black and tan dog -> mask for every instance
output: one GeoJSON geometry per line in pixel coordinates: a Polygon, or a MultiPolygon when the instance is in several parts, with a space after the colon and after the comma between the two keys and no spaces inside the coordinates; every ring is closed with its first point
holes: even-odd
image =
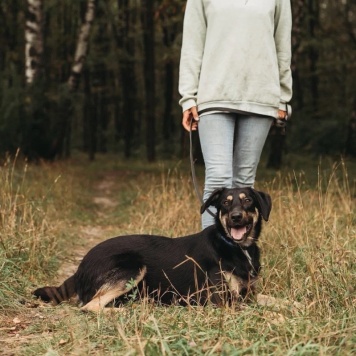
{"type": "Polygon", "coordinates": [[[209,206],[217,207],[216,224],[196,234],[177,238],[172,238],[150,235],[135,235],[114,237],[99,244],[89,251],[80,264],[75,274],[69,278],[60,287],[45,287],[35,290],[34,295],[47,302],[51,301],[57,304],[76,295],[82,304],[82,310],[98,312],[113,300],[117,303],[124,302],[130,289],[137,288],[139,296],[146,296],[164,304],[178,303],[183,304],[204,304],[210,301],[216,304],[221,304],[237,298],[244,298],[249,292],[253,292],[260,268],[260,252],[256,243],[261,231],[262,218],[267,221],[271,208],[271,199],[268,194],[249,188],[236,188],[232,189],[222,188],[215,191],[201,207],[202,214],[209,206]]]}

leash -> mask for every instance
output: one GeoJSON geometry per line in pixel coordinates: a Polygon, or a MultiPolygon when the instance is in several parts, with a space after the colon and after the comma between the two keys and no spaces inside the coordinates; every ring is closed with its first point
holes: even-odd
{"type": "MultiPolygon", "coordinates": [[[[194,189],[197,197],[201,204],[201,205],[205,204],[201,194],[200,193],[198,186],[195,169],[195,161],[193,155],[193,145],[192,130],[192,126],[194,119],[194,117],[190,122],[190,129],[189,133],[190,145],[190,158],[191,172],[194,189]]],[[[218,216],[212,212],[208,207],[206,210],[212,217],[216,218],[218,216]]]]}
{"type": "Polygon", "coordinates": [[[286,135],[286,132],[287,122],[291,116],[292,110],[291,106],[288,104],[286,104],[286,109],[285,107],[286,114],[284,118],[282,119],[281,119],[278,117],[276,117],[273,124],[275,127],[280,129],[281,131],[280,130],[281,135],[286,135]]]}
{"type": "Polygon", "coordinates": [[[248,261],[252,269],[249,272],[250,276],[253,277],[257,277],[258,273],[255,269],[252,263],[252,259],[250,255],[247,250],[245,250],[240,246],[241,249],[248,261]]]}
{"type": "MultiPolygon", "coordinates": [[[[238,244],[238,245],[242,252],[245,256],[251,268],[250,272],[249,270],[249,275],[252,277],[257,277],[258,275],[258,273],[254,267],[252,262],[252,258],[249,253],[248,250],[243,248],[238,244]]],[[[229,245],[233,247],[236,247],[236,244],[235,244],[224,236],[219,232],[218,233],[218,234],[220,237],[222,239],[229,245]]]]}

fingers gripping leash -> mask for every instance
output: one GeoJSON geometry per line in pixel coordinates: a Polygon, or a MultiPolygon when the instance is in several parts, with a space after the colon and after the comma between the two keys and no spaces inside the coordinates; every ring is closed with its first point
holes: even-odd
{"type": "Polygon", "coordinates": [[[291,116],[291,106],[287,104],[286,105],[286,115],[282,118],[276,117],[274,121],[274,126],[280,129],[281,129],[281,134],[285,136],[286,132],[287,123],[291,116]]]}

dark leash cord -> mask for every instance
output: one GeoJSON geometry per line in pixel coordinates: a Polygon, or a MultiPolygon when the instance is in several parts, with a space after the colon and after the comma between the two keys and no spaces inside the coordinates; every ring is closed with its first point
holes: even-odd
{"type": "MultiPolygon", "coordinates": [[[[195,161],[193,155],[193,146],[192,127],[194,119],[193,117],[190,122],[190,129],[189,133],[190,145],[190,158],[191,172],[193,184],[196,195],[198,199],[202,206],[204,203],[204,201],[201,194],[200,193],[198,186],[195,169],[195,161]]],[[[214,214],[211,210],[207,208],[206,210],[212,217],[216,218],[216,214],[214,214]]]]}
{"type": "Polygon", "coordinates": [[[278,118],[280,117],[275,118],[273,126],[280,130],[280,134],[282,135],[286,135],[286,132],[287,122],[291,115],[291,106],[287,104],[286,105],[286,114],[284,118],[282,119],[278,118]]]}

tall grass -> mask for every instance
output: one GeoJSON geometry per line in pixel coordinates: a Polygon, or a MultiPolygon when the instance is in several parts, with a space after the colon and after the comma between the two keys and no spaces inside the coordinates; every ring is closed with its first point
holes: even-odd
{"type": "Polygon", "coordinates": [[[82,225],[111,226],[110,232],[117,234],[146,233],[162,234],[175,237],[200,230],[199,204],[195,198],[189,174],[183,167],[139,165],[131,169],[118,162],[108,164],[108,159],[100,159],[90,166],[75,160],[75,169],[69,168],[70,163],[36,167],[9,163],[1,168],[1,182],[4,188],[1,193],[1,293],[4,324],[9,327],[0,329],[0,339],[5,354],[102,355],[218,355],[347,355],[356,353],[356,245],[355,180],[349,176],[344,161],[324,169],[321,165],[310,172],[286,170],[267,180],[259,180],[258,189],[270,192],[273,202],[273,208],[269,223],[265,223],[260,241],[263,265],[260,292],[288,301],[301,303],[296,309],[291,302],[281,306],[262,307],[253,303],[235,308],[197,307],[159,307],[143,301],[131,303],[115,312],[99,315],[83,314],[74,306],[66,304],[56,307],[36,305],[31,302],[30,290],[42,284],[45,278],[50,282],[58,266],[58,261],[65,259],[68,246],[73,247],[73,242],[65,233],[70,225],[69,237],[79,234],[82,225]],[[113,178],[113,185],[107,195],[119,203],[95,216],[97,209],[90,201],[89,191],[96,195],[94,185],[83,184],[83,176],[91,177],[92,183],[109,175],[113,178]],[[16,292],[28,303],[16,304],[16,292]],[[66,177],[61,185],[60,175],[66,177]],[[21,321],[14,324],[15,316],[21,321]],[[85,195],[83,200],[74,198],[85,195]]]}
{"type": "Polygon", "coordinates": [[[69,233],[66,226],[68,215],[68,209],[72,204],[71,185],[69,181],[61,182],[63,171],[63,166],[59,169],[53,169],[53,166],[44,164],[30,165],[21,160],[17,160],[17,156],[13,159],[7,158],[0,168],[0,280],[1,285],[0,292],[1,303],[0,309],[8,310],[17,306],[20,299],[19,294],[23,296],[29,282],[34,282],[44,276],[43,267],[50,266],[49,270],[55,269],[58,264],[57,256],[63,253],[59,246],[64,243],[60,238],[69,233]]]}
{"type": "Polygon", "coordinates": [[[271,223],[266,226],[262,242],[266,270],[264,288],[271,292],[283,295],[294,300],[301,300],[307,307],[309,313],[332,316],[335,311],[341,312],[344,316],[350,312],[354,313],[355,293],[356,228],[355,223],[355,191],[351,192],[347,173],[343,164],[333,167],[332,174],[328,177],[323,177],[320,173],[316,189],[303,189],[303,184],[306,180],[305,174],[287,176],[282,183],[271,182],[269,189],[273,197],[274,209],[271,218],[271,223]]]}

